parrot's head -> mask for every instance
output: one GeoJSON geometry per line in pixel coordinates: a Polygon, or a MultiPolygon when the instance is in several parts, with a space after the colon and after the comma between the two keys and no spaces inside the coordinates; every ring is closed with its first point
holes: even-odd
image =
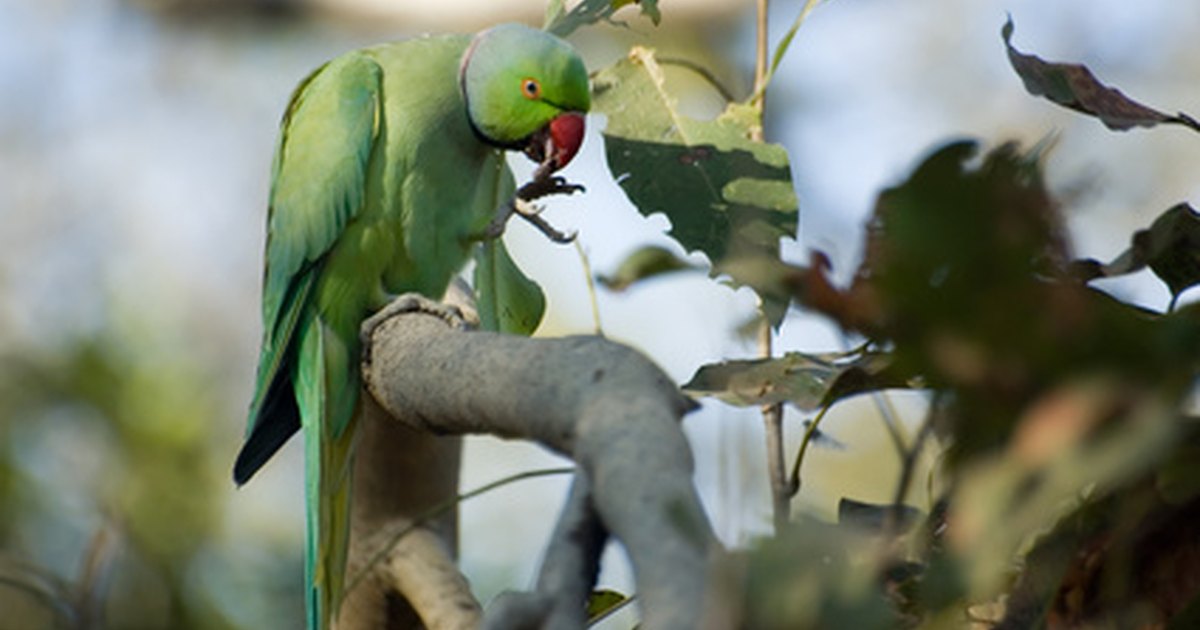
{"type": "Polygon", "coordinates": [[[504,24],[479,32],[465,52],[460,67],[460,83],[471,126],[480,137],[489,143],[503,148],[521,150],[536,162],[552,161],[551,170],[561,169],[574,157],[583,141],[586,111],[591,107],[587,71],[580,57],[570,44],[546,32],[518,24],[504,24]]]}

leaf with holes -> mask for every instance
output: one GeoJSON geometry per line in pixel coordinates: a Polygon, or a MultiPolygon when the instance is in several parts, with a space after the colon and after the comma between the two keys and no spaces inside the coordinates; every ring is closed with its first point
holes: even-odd
{"type": "Polygon", "coordinates": [[[635,283],[646,279],[680,271],[696,270],[696,267],[664,248],[656,246],[645,246],[633,252],[623,261],[611,275],[598,275],[597,280],[607,288],[614,291],[622,291],[635,283]]]}
{"type": "Polygon", "coordinates": [[[792,183],[787,151],[780,146],[750,139],[751,132],[760,124],[757,113],[747,105],[733,103],[715,120],[697,120],[680,114],[675,97],[666,88],[663,73],[652,50],[635,46],[627,58],[600,72],[594,80],[594,109],[609,119],[604,133],[608,165],[615,179],[642,214],[664,213],[672,223],[670,235],[689,251],[702,251],[713,264],[713,274],[728,273],[736,283],[755,288],[763,300],[766,316],[777,327],[787,307],[787,297],[759,289],[752,278],[740,278],[736,268],[726,269],[725,262],[764,257],[778,260],[780,238],[794,238],[797,228],[798,206],[792,183]]]}
{"type": "Polygon", "coordinates": [[[1073,262],[1073,271],[1085,280],[1123,275],[1136,272],[1148,266],[1168,286],[1174,300],[1185,290],[1200,283],[1200,214],[1187,203],[1179,203],[1161,214],[1149,228],[1140,230],[1133,235],[1130,247],[1110,263],[1102,264],[1092,258],[1073,262]]]}
{"type": "Polygon", "coordinates": [[[569,11],[566,11],[564,0],[553,0],[547,7],[544,29],[560,37],[566,37],[580,27],[603,21],[620,25],[625,24],[612,19],[613,14],[625,6],[632,4],[640,5],[641,14],[647,16],[656,27],[661,22],[661,14],[657,6],[657,0],[583,0],[569,11]]]}
{"type": "Polygon", "coordinates": [[[1010,17],[1001,30],[1011,64],[1024,83],[1026,90],[1036,96],[1043,96],[1060,105],[1098,118],[1111,130],[1127,130],[1136,126],[1151,127],[1160,124],[1179,124],[1200,132],[1200,122],[1182,112],[1173,116],[1148,107],[1129,98],[1120,91],[1101,83],[1087,67],[1079,64],[1047,62],[1035,56],[1022,53],[1012,46],[1011,41],[1014,25],[1010,17]]]}

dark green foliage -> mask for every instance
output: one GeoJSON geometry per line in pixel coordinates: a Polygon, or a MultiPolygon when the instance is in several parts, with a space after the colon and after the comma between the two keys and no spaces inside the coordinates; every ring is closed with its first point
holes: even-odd
{"type": "Polygon", "coordinates": [[[1092,258],[1074,262],[1073,271],[1085,281],[1101,277],[1120,276],[1138,271],[1148,266],[1168,287],[1172,294],[1172,306],[1182,292],[1200,282],[1200,216],[1188,203],[1179,203],[1159,216],[1148,229],[1138,231],[1132,236],[1130,248],[1108,264],[1102,264],[1092,258]]]}

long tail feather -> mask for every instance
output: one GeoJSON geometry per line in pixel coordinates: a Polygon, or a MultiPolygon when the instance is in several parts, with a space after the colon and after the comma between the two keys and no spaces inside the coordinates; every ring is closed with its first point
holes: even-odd
{"type": "Polygon", "coordinates": [[[348,548],[352,478],[352,461],[359,382],[358,372],[349,365],[349,357],[356,354],[356,348],[348,348],[333,332],[317,319],[306,329],[297,378],[297,391],[305,440],[307,517],[305,577],[308,630],[328,630],[336,613],[342,590],[348,548]]]}

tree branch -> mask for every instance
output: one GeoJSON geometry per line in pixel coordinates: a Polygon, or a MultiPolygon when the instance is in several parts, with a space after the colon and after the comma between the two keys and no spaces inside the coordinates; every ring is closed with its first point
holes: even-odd
{"type": "Polygon", "coordinates": [[[531,606],[547,616],[583,604],[578,594],[591,588],[605,529],[624,545],[632,561],[645,628],[693,628],[699,625],[712,555],[719,549],[691,481],[693,461],[678,419],[694,406],[656,366],[632,349],[594,336],[542,340],[483,332],[465,332],[451,328],[441,317],[417,311],[398,314],[376,325],[370,335],[371,349],[363,369],[367,388],[386,412],[411,427],[435,434],[487,433],[510,438],[530,439],[575,460],[580,469],[567,510],[559,525],[538,588],[544,604],[531,606]]]}

